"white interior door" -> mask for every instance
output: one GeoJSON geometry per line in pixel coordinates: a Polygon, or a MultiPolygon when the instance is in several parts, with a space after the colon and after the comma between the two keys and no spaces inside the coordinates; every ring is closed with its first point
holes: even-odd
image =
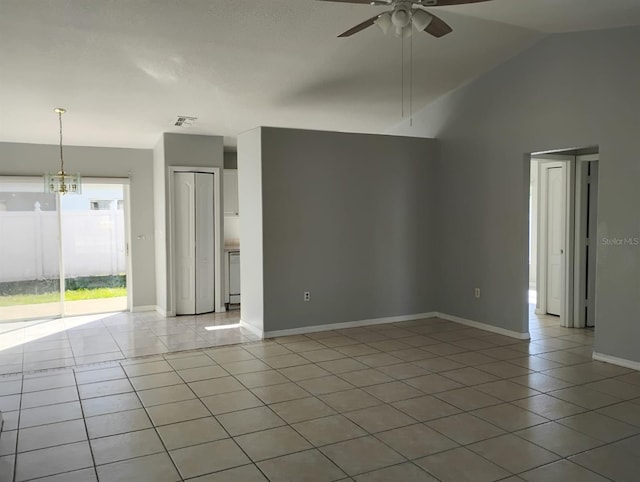
{"type": "Polygon", "coordinates": [[[560,316],[563,310],[565,235],[566,211],[566,188],[565,171],[563,167],[549,167],[544,170],[547,177],[547,254],[547,278],[546,289],[547,313],[560,316]]]}
{"type": "Polygon", "coordinates": [[[196,310],[196,288],[195,219],[195,174],[191,172],[175,172],[174,177],[174,228],[175,250],[175,280],[176,302],[176,314],[194,314],[196,310]]]}
{"type": "Polygon", "coordinates": [[[214,257],[215,253],[214,210],[214,174],[206,173],[195,173],[195,288],[196,292],[195,305],[196,314],[211,312],[215,311],[214,296],[214,278],[215,268],[214,257]]]}

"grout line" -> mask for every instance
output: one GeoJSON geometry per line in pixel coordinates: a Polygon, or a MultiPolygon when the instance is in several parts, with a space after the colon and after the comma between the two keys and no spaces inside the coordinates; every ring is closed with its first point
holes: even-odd
{"type": "MultiPolygon", "coordinates": [[[[280,369],[271,369],[275,371],[275,372],[280,373],[288,379],[289,379],[291,383],[293,383],[304,390],[304,387],[303,387],[298,383],[306,380],[310,380],[315,378],[319,378],[328,375],[322,375],[319,377],[313,377],[295,381],[290,379],[281,373],[281,370],[285,368],[280,369]]],[[[245,387],[245,389],[251,393],[253,393],[251,389],[241,382],[237,377],[237,376],[246,375],[244,374],[230,374],[230,376],[231,376],[243,386],[245,387]]],[[[198,354],[203,354],[208,357],[211,358],[211,356],[203,351],[207,348],[200,348],[202,349],[197,349],[193,350],[193,352],[196,356],[198,354]]],[[[565,352],[569,350],[571,350],[578,347],[574,347],[572,348],[554,349],[549,352],[545,352],[547,353],[556,352],[565,352]]],[[[189,384],[194,382],[186,382],[186,379],[184,384],[188,386],[191,391],[195,395],[195,399],[199,400],[201,404],[203,402],[202,401],[198,395],[194,393],[189,384]]],[[[392,382],[396,382],[396,381],[404,384],[408,386],[412,386],[403,381],[408,379],[401,379],[394,377],[390,377],[392,378],[392,382]]],[[[562,368],[567,367],[583,364],[583,362],[579,362],[575,364],[570,364],[560,363],[561,367],[558,368],[562,368]]],[[[397,364],[414,364],[415,366],[419,366],[420,365],[415,365],[415,360],[413,362],[409,361],[401,360],[399,359],[397,364]]],[[[432,396],[438,399],[437,394],[431,394],[424,392],[423,393],[420,389],[416,389],[420,392],[424,394],[419,396],[432,396]]],[[[395,407],[393,407],[392,402],[387,403],[381,400],[380,401],[380,405],[376,405],[379,406],[383,405],[391,407],[395,409],[395,407]]],[[[298,366],[306,366],[315,365],[315,366],[319,367],[318,363],[324,363],[322,362],[311,362],[311,360],[309,364],[297,365],[298,366]]],[[[573,382],[566,382],[571,384],[572,385],[568,388],[571,388],[575,386],[580,386],[592,383],[592,381],[590,381],[577,385],[573,384],[573,382]]],[[[156,433],[160,439],[166,452],[168,453],[168,451],[165,446],[157,431],[157,427],[152,423],[154,429],[155,429],[156,433]]],[[[502,377],[498,377],[497,381],[509,381],[513,378],[518,378],[516,377],[512,377],[508,378],[502,377]]],[[[378,433],[384,433],[382,432],[378,432],[374,434],[370,433],[366,430],[364,431],[368,434],[364,436],[371,436],[378,440],[379,440],[377,436],[375,435],[378,433]]],[[[304,336],[310,340],[317,342],[321,344],[322,344],[321,338],[316,339],[311,337],[307,337],[306,335],[302,335],[304,336]]],[[[520,358],[536,356],[539,354],[531,354],[525,353],[523,352],[521,357],[517,357],[520,358]]],[[[471,353],[475,352],[480,351],[487,348],[482,348],[484,349],[476,350],[472,350],[466,349],[462,352],[460,353],[471,353]]],[[[615,376],[610,376],[599,378],[596,381],[608,379],[614,379],[618,376],[613,375],[615,376]]],[[[403,337],[392,338],[386,337],[388,338],[384,341],[396,341],[394,340],[400,341],[403,337]]],[[[81,408],[83,416],[83,420],[85,421],[85,430],[87,430],[86,424],[86,420],[82,406],[82,403],[79,401],[81,408]]],[[[367,330],[370,331],[379,333],[384,336],[386,330],[367,330]]],[[[364,343],[358,340],[353,344],[358,344],[362,343],[368,346],[372,346],[371,345],[370,343],[378,343],[376,342],[372,342],[364,343]]],[[[348,356],[343,354],[345,358],[339,358],[342,359],[353,359],[353,360],[357,359],[357,356],[348,356]]],[[[334,376],[339,378],[341,379],[343,378],[339,376],[344,373],[340,374],[332,373],[334,372],[329,372],[329,376],[334,376]]],[[[310,394],[310,397],[316,398],[316,399],[321,401],[322,403],[326,403],[319,398],[319,395],[310,394]]],[[[609,406],[617,404],[629,400],[623,399],[625,400],[620,400],[605,406],[609,406]]],[[[448,370],[440,372],[431,372],[427,370],[428,372],[432,374],[437,373],[442,373],[446,378],[446,372],[452,370],[448,370]]],[[[271,358],[269,357],[259,357],[255,355],[251,354],[256,357],[256,358],[264,363],[265,358],[271,358]]],[[[230,438],[234,440],[235,443],[235,438],[231,436],[224,426],[221,424],[222,427],[230,438]]],[[[171,366],[173,372],[175,372],[180,378],[184,380],[180,374],[176,369],[171,366]]],[[[334,416],[336,414],[331,414],[333,415],[327,415],[322,417],[318,417],[310,420],[315,420],[328,417],[330,416],[334,416]]],[[[167,361],[167,359],[165,358],[168,353],[163,353],[165,354],[160,354],[161,359],[165,361],[167,361]]],[[[149,418],[148,409],[150,407],[145,407],[142,403],[142,407],[149,418]]],[[[587,411],[582,413],[594,412],[599,409],[605,407],[600,407],[597,409],[590,409],[592,410],[587,409],[587,411]]],[[[284,426],[290,427],[294,430],[296,429],[289,423],[283,420],[283,421],[286,425],[284,426]]],[[[304,352],[295,352],[296,355],[304,357],[304,353],[308,353],[306,351],[304,352]]],[[[402,328],[399,326],[395,326],[397,327],[390,327],[389,330],[402,329],[406,329],[406,328],[402,328]]],[[[369,367],[365,369],[372,369],[381,373],[383,373],[377,369],[381,367],[369,367]]],[[[357,389],[362,390],[367,387],[366,386],[364,387],[355,387],[348,389],[350,390],[357,389]]],[[[522,439],[522,437],[516,435],[515,430],[510,432],[506,430],[506,433],[511,434],[513,434],[520,438],[522,439]]],[[[409,347],[402,350],[407,349],[421,349],[421,347],[407,346],[409,347]]],[[[496,358],[496,362],[509,363],[507,360],[497,359],[496,358]]],[[[76,391],[78,391],[78,387],[77,380],[75,376],[75,370],[73,370],[74,374],[74,379],[76,382],[76,391]]],[[[538,370],[532,370],[532,373],[540,373],[544,374],[544,371],[538,370]]],[[[465,384],[463,384],[463,388],[470,388],[474,389],[473,387],[476,385],[472,386],[465,384]]],[[[460,413],[467,413],[473,416],[472,411],[474,410],[467,410],[460,413]]],[[[206,405],[204,405],[215,420],[217,420],[217,416],[213,415],[210,411],[206,405]]],[[[501,399],[500,400],[500,404],[504,403],[508,403],[511,404],[512,400],[508,401],[508,402],[501,399]]],[[[261,400],[262,405],[260,406],[264,406],[270,409],[270,405],[269,405],[265,403],[261,400]]],[[[133,389],[139,401],[141,402],[141,401],[138,395],[138,390],[133,389]]],[[[334,335],[337,336],[346,336],[345,334],[338,332],[334,335]]],[[[470,336],[466,339],[472,340],[470,339],[478,339],[478,337],[474,336],[470,336]]],[[[278,345],[286,348],[286,344],[282,344],[276,341],[278,345]]],[[[125,378],[130,381],[130,379],[129,375],[125,372],[125,378]]],[[[344,416],[344,413],[350,413],[348,412],[338,412],[336,411],[339,415],[344,416]]],[[[504,348],[504,346],[499,345],[495,345],[494,349],[495,348],[504,348]]],[[[553,397],[553,396],[554,395],[550,395],[551,391],[547,392],[542,393],[553,397]]],[[[445,358],[450,355],[440,355],[439,358],[445,358]]],[[[326,345],[323,345],[331,349],[340,348],[338,347],[330,347],[326,345]]],[[[389,354],[389,350],[385,351],[380,352],[384,354],[389,354]]],[[[114,365],[111,367],[115,366],[119,366],[118,365],[122,367],[122,363],[118,363],[114,365]]],[[[415,421],[418,423],[425,425],[426,425],[426,422],[415,421]]],[[[472,366],[472,365],[465,364],[465,368],[473,367],[472,366]]],[[[550,421],[557,423],[557,420],[563,420],[561,419],[555,419],[550,421]]],[[[315,447],[313,444],[309,444],[315,449],[319,449],[319,447],[315,447]]],[[[559,338],[561,338],[556,336],[555,336],[553,337],[548,337],[552,339],[559,338]]],[[[236,345],[241,349],[243,349],[243,345],[236,345]]],[[[149,389],[161,388],[165,388],[163,387],[153,387],[149,389]]],[[[630,438],[635,436],[637,435],[631,435],[625,438],[630,438]]],[[[88,436],[88,431],[87,433],[87,439],[91,447],[88,436]]],[[[454,329],[450,330],[446,330],[452,332],[457,330],[454,329]]],[[[153,373],[151,374],[147,374],[150,375],[155,375],[160,373],[153,373]]],[[[523,429],[520,429],[516,431],[527,429],[526,428],[530,428],[532,427],[527,427],[523,429]]],[[[407,414],[405,414],[414,420],[416,420],[415,419],[407,414]]],[[[248,372],[250,373],[246,373],[246,374],[257,373],[255,372],[248,372]]],[[[301,437],[306,440],[304,436],[300,434],[301,437]]],[[[560,459],[566,459],[569,457],[563,457],[560,459]]],[[[579,345],[579,347],[586,346],[588,345],[579,345]]],[[[16,459],[17,457],[17,446],[16,448],[16,459]]],[[[428,350],[422,350],[424,351],[428,353],[429,353],[428,350]]],[[[573,403],[571,402],[567,402],[563,400],[563,402],[568,403],[573,403]]],[[[19,417],[20,417],[21,409],[18,415],[18,416],[19,417]]],[[[262,429],[264,430],[259,430],[261,431],[268,430],[270,429],[262,429]]],[[[240,448],[243,452],[244,454],[244,451],[241,446],[240,448]]],[[[533,341],[532,339],[531,343],[535,343],[534,339],[533,341]]],[[[605,442],[604,445],[607,445],[610,444],[605,442]]],[[[252,465],[256,465],[259,471],[260,470],[255,463],[252,465]]],[[[521,365],[512,364],[515,366],[519,366],[521,365]]],[[[162,373],[171,373],[169,372],[159,372],[162,373]]],[[[24,383],[24,377],[21,378],[23,379],[22,383],[24,383]]],[[[329,459],[331,462],[335,464],[331,459],[329,459]]],[[[94,461],[94,470],[95,468],[95,459],[94,461]]],[[[169,403],[177,403],[175,402],[166,402],[169,403]]],[[[455,344],[454,340],[451,344],[455,344]]],[[[19,427],[19,419],[18,421],[18,429],[19,427]]],[[[461,328],[462,331],[466,328],[461,328]]],[[[326,349],[324,348],[316,348],[319,349],[326,349]]],[[[218,363],[214,360],[213,359],[214,363],[218,363]]],[[[261,388],[259,387],[254,387],[254,389],[257,388],[261,388]]],[[[444,341],[443,343],[449,343],[445,341],[444,341]]],[[[585,363],[589,362],[588,361],[588,360],[584,362],[585,363]]],[[[22,397],[21,399],[21,406],[22,404],[22,397]]],[[[490,423],[492,423],[488,421],[484,422],[490,423]]],[[[265,385],[268,386],[274,386],[272,385],[265,385]]],[[[543,423],[549,423],[547,422],[540,422],[543,423]]],[[[256,432],[251,432],[254,433],[260,432],[258,431],[256,432]]],[[[458,444],[458,445],[463,446],[462,444],[458,444]]],[[[424,334],[420,333],[418,334],[422,335],[424,334]]],[[[423,335],[428,337],[428,333],[427,335],[423,335]]],[[[24,351],[23,353],[23,359],[24,357],[24,351]]],[[[391,429],[389,430],[394,430],[395,428],[391,429]]],[[[250,456],[249,458],[248,456],[249,460],[251,460],[250,456]]],[[[15,477],[15,471],[14,473],[14,479],[15,477]]],[[[292,367],[286,367],[289,368],[294,368],[292,367]]],[[[384,382],[387,383],[392,383],[390,382],[384,382]]],[[[63,403],[68,403],[66,402],[60,402],[63,403]]],[[[576,454],[572,454],[571,456],[575,455],[576,454]]],[[[186,350],[188,351],[192,351],[192,350],[186,350]]],[[[407,328],[411,328],[412,327],[407,327],[407,328]]],[[[564,336],[568,336],[566,335],[561,335],[564,336]]],[[[312,351],[316,351],[314,350],[309,350],[312,351]]],[[[150,355],[153,356],[157,356],[155,355],[150,355]]],[[[495,363],[493,362],[488,362],[491,363],[495,363]]],[[[217,366],[215,365],[210,365],[213,366],[217,366]]],[[[350,372],[345,372],[345,373],[349,373],[350,372]]],[[[550,375],[545,375],[548,376],[552,376],[550,375]]],[[[336,393],[334,392],[329,392],[332,393],[336,393]]],[[[528,397],[523,397],[526,398],[530,398],[528,397]]],[[[326,444],[329,445],[333,445],[331,444],[326,444]]],[[[297,452],[292,452],[295,453],[299,453],[297,452]]],[[[287,455],[291,455],[289,454],[284,454],[287,455]]],[[[416,377],[412,377],[410,378],[414,378],[416,377]]],[[[374,396],[374,398],[378,398],[376,397],[374,396]]],[[[288,401],[292,401],[294,400],[290,400],[288,401]]],[[[165,404],[161,404],[159,405],[163,405],[165,404]]],[[[230,412],[228,413],[232,413],[234,412],[230,412]]],[[[489,439],[485,439],[483,440],[487,440],[489,439]]],[[[619,440],[623,440],[625,439],[621,439],[619,440]]],[[[381,443],[385,443],[383,442],[381,441],[381,443]]],[[[236,445],[238,445],[237,443],[236,441],[236,445]]],[[[92,452],[92,456],[93,458],[93,454],[92,452]]],[[[527,470],[531,470],[533,469],[529,469],[527,470]]],[[[410,331],[410,329],[409,330],[406,331],[410,331]]],[[[418,395],[415,396],[418,397],[418,395]]],[[[459,341],[461,340],[456,340],[459,341]]],[[[229,362],[232,363],[234,362],[229,362]]],[[[194,367],[197,368],[199,367],[194,367]]],[[[549,370],[544,370],[547,371],[549,370]]],[[[483,384],[478,384],[481,385],[483,384]]],[[[525,386],[527,385],[522,385],[525,386]]],[[[414,388],[416,387],[411,387],[414,388]]],[[[228,392],[231,393],[233,392],[228,392]]],[[[441,393],[443,392],[438,392],[441,393]]],[[[491,394],[486,394],[489,395],[491,394]]],[[[411,398],[413,397],[408,397],[411,398]]],[[[270,404],[273,405],[275,404],[270,404]]],[[[520,408],[522,407],[517,407],[520,408]]],[[[522,409],[525,410],[527,409],[522,409]]],[[[114,412],[117,413],[119,412],[114,412]]],[[[545,418],[547,417],[542,417],[545,418]]],[[[568,417],[563,417],[566,418],[568,417]]],[[[503,435],[498,435],[501,436],[503,435]]],[[[491,437],[494,438],[496,437],[491,437]]],[[[210,442],[205,442],[208,443],[210,442]]],[[[549,449],[544,449],[547,450],[549,449]]],[[[173,458],[172,461],[173,463],[173,458]]]]}
{"type": "Polygon", "coordinates": [[[88,432],[88,428],[86,422],[86,418],[81,400],[76,376],[75,371],[73,373],[75,384],[76,392],[78,396],[78,401],[80,409],[82,415],[82,419],[85,430],[86,437],[86,442],[89,448],[92,460],[93,466],[93,470],[97,481],[98,479],[96,464],[90,437],[88,432]]]}

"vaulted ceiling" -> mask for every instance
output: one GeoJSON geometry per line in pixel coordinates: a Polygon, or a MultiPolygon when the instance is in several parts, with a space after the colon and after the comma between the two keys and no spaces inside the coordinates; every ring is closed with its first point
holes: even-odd
{"type": "MultiPolygon", "coordinates": [[[[225,135],[225,144],[232,146],[238,133],[262,125],[379,133],[401,120],[401,41],[372,27],[347,39],[335,35],[386,8],[307,0],[0,0],[0,141],[44,143],[57,143],[57,119],[52,108],[60,106],[69,109],[64,119],[66,144],[150,148],[164,132],[225,135]],[[188,129],[173,126],[177,115],[198,116],[198,121],[188,129]]],[[[421,33],[413,36],[413,110],[417,110],[443,94],[462,85],[552,33],[640,25],[640,2],[634,0],[494,0],[478,4],[432,9],[453,27],[453,33],[440,39],[421,33]]]]}

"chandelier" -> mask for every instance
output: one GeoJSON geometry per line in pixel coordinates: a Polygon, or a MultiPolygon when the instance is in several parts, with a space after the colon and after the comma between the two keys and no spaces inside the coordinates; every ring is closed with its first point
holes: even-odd
{"type": "Polygon", "coordinates": [[[67,110],[63,108],[57,108],[53,111],[58,114],[59,119],[60,157],[60,170],[56,173],[46,173],[44,177],[45,185],[45,192],[50,193],[59,193],[64,195],[68,193],[77,194],[81,194],[81,177],[79,173],[71,174],[65,172],[64,167],[63,151],[62,138],[63,134],[62,125],[62,116],[67,110]]]}

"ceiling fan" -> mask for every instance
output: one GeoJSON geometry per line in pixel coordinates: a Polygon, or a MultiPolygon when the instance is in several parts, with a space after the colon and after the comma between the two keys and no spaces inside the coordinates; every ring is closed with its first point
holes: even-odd
{"type": "Polygon", "coordinates": [[[338,37],[349,37],[373,25],[380,27],[385,34],[393,27],[397,37],[409,37],[412,33],[412,27],[438,38],[452,32],[452,28],[445,22],[435,15],[420,8],[414,8],[414,5],[431,7],[448,6],[482,2],[490,0],[318,0],[322,1],[329,1],[342,3],[367,4],[374,6],[387,6],[393,9],[370,18],[339,35],[338,37]]]}

